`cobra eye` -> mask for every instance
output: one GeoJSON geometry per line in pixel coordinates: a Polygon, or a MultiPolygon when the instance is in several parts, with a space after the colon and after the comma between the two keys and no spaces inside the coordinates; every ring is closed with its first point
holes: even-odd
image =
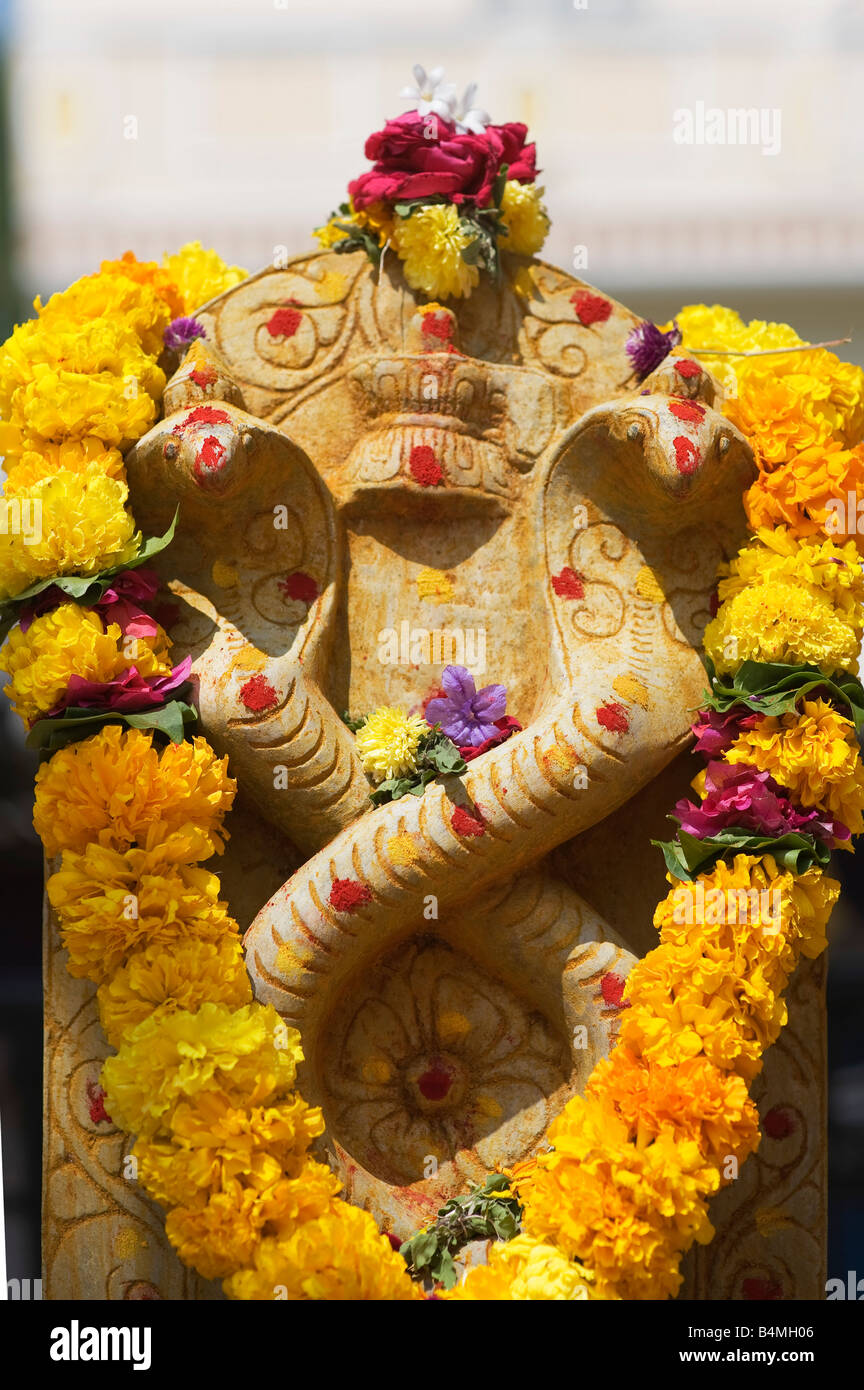
{"type": "Polygon", "coordinates": [[[169,439],[165,444],[163,452],[166,459],[172,459],[176,458],[178,451],[178,446],[177,441],[173,439],[169,439]]]}

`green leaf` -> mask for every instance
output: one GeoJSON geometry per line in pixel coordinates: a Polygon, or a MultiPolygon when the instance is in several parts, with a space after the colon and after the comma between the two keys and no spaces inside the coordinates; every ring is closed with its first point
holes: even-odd
{"type": "Polygon", "coordinates": [[[50,587],[55,586],[70,597],[83,604],[92,604],[98,601],[109,587],[113,578],[119,573],[139,567],[166,548],[174,538],[179,512],[178,508],[168,529],[162,536],[150,538],[143,542],[135,556],[125,563],[93,575],[61,575],[41,580],[0,606],[0,643],[4,640],[10,629],[18,620],[21,608],[50,587]]]}
{"type": "Polygon", "coordinates": [[[367,721],[369,715],[362,715],[353,718],[347,710],[341,712],[340,718],[346,725],[352,733],[356,734],[359,730],[367,721]]]}
{"type": "Polygon", "coordinates": [[[124,713],[117,711],[94,711],[80,707],[70,707],[55,717],[38,720],[29,731],[26,741],[27,746],[46,752],[53,752],[69,743],[91,736],[106,724],[119,722],[133,728],[152,729],[175,743],[183,742],[186,725],[194,723],[198,719],[197,709],[182,700],[173,700],[155,709],[133,713],[124,713]]]}
{"type": "Polygon", "coordinates": [[[509,164],[503,164],[497,174],[492,186],[492,201],[499,209],[501,203],[509,169],[509,164]]]}
{"type": "Polygon", "coordinates": [[[777,716],[794,710],[802,699],[815,691],[821,691],[830,702],[838,704],[859,732],[864,728],[864,687],[858,677],[844,672],[828,678],[816,666],[744,661],[731,677],[717,677],[710,659],[704,658],[711,684],[711,691],[706,693],[705,704],[723,714],[740,703],[757,713],[777,716]]]}
{"type": "Polygon", "coordinates": [[[743,828],[730,827],[721,831],[715,836],[701,840],[680,829],[675,840],[664,842],[652,839],[652,843],[662,851],[667,868],[672,875],[683,881],[691,881],[699,875],[708,872],[720,858],[728,859],[742,853],[756,857],[771,855],[780,867],[797,875],[802,874],[815,864],[825,867],[830,860],[830,849],[824,841],[800,832],[789,832],[780,837],[761,836],[743,828]]]}

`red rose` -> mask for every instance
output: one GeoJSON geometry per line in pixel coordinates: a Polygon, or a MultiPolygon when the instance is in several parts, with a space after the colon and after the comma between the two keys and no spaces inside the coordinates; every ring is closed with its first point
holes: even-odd
{"type": "Polygon", "coordinates": [[[518,123],[487,127],[483,134],[458,133],[453,122],[434,116],[421,117],[417,112],[410,112],[386,123],[384,129],[369,136],[364,152],[375,166],[348,185],[355,207],[361,209],[376,201],[395,202],[440,195],[453,202],[471,201],[485,207],[490,201],[494,181],[502,164],[509,164],[508,177],[524,183],[535,179],[535,145],[525,146],[526,127],[518,123]]]}

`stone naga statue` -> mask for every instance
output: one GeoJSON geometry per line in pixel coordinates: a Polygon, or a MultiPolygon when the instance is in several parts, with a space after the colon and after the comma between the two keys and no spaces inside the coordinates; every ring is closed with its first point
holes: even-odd
{"type": "Polygon", "coordinates": [[[639,385],[623,347],[635,316],[542,262],[510,264],[511,288],[482,287],[455,307],[421,306],[393,266],[374,272],[363,255],[324,252],[254,276],[199,313],[207,338],[191,350],[165,391],[165,415],[126,459],[136,519],[147,531],[163,528],[180,505],[178,533],[161,566],[179,607],[171,632],[177,658],[191,654],[204,733],[229,759],[245,796],[298,849],[297,871],[257,914],[247,934],[247,959],[257,994],[300,1030],[306,1059],[299,1084],[326,1115],[325,1147],[351,1199],[370,1208],[386,1229],[405,1238],[469,1182],[535,1151],[550,1120],[610,1047],[631,955],[626,921],[610,925],[564,880],[548,857],[627,802],[683,748],[706,681],[697,652],[720,562],[736,550],[745,531],[740,497],[754,470],[747,444],[720,412],[713,378],[674,357],[639,385]],[[453,659],[502,684],[523,731],[471,762],[467,775],[434,781],[421,796],[373,808],[352,735],[340,716],[392,703],[418,708],[453,659]],[[348,905],[332,889],[340,879],[354,885],[348,905]]]}

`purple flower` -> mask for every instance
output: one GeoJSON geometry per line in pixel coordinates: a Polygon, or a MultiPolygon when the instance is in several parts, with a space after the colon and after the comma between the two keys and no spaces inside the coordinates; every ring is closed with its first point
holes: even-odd
{"type": "Polygon", "coordinates": [[[133,713],[167,704],[167,697],[173,694],[188,681],[191,670],[191,657],[186,657],[168,676],[143,678],[134,665],[110,682],[94,682],[75,675],[71,676],[63,699],[47,714],[49,718],[57,717],[68,707],[84,708],[96,711],[116,711],[124,713],[133,713]]]}
{"type": "Polygon", "coordinates": [[[708,757],[714,757],[728,750],[742,731],[754,728],[762,716],[756,712],[748,711],[745,706],[736,706],[724,713],[709,709],[701,711],[691,727],[696,737],[694,748],[708,757]]]}
{"type": "Polygon", "coordinates": [[[443,697],[431,699],[426,706],[425,717],[430,724],[440,724],[443,731],[457,746],[477,746],[500,732],[495,721],[503,717],[506,709],[506,689],[501,685],[490,685],[477,692],[473,678],[465,667],[452,665],[445,668],[441,682],[444,692],[443,697]]]}
{"type": "Polygon", "coordinates": [[[769,773],[746,764],[736,765],[712,760],[706,768],[704,798],[700,807],[684,798],[676,804],[674,813],[684,831],[700,840],[715,836],[722,830],[732,827],[771,837],[779,837],[790,832],[801,831],[828,842],[850,839],[850,833],[847,827],[816,810],[802,811],[795,807],[769,773]]]}
{"type": "Polygon", "coordinates": [[[639,380],[643,380],[660,365],[672,349],[680,343],[682,334],[675,322],[670,330],[663,332],[651,320],[645,320],[630,332],[625,343],[625,349],[632,363],[639,380]]]}
{"type": "Polygon", "coordinates": [[[184,351],[197,339],[206,338],[206,332],[203,326],[194,317],[182,316],[173,320],[164,331],[163,341],[166,349],[179,353],[184,351]]]}

